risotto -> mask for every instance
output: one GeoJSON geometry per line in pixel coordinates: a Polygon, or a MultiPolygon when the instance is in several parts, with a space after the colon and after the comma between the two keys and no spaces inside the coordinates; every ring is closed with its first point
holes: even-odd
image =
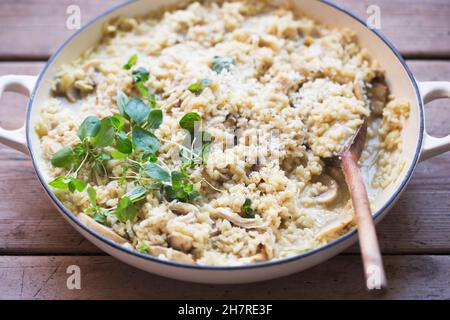
{"type": "Polygon", "coordinates": [[[114,19],[106,25],[101,42],[72,63],[63,66],[54,81],[53,98],[46,102],[35,129],[39,136],[45,175],[55,194],[80,221],[104,236],[124,246],[162,259],[209,265],[239,265],[289,257],[318,247],[338,237],[355,226],[352,205],[340,168],[329,161],[338,154],[363,122],[368,121],[368,139],[360,162],[372,202],[379,192],[395,180],[404,164],[400,161],[401,129],[409,111],[409,102],[391,97],[381,68],[358,44],[353,31],[328,28],[286,7],[273,6],[262,1],[232,1],[220,3],[194,3],[143,17],[114,19]]]}

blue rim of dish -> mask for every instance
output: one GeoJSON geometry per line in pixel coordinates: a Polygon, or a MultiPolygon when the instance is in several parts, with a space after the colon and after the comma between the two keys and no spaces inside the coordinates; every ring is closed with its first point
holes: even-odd
{"type": "MultiPolygon", "coordinates": [[[[254,264],[235,266],[213,266],[183,263],[174,261],[164,260],[126,248],[97,233],[80,222],[62,203],[53,193],[43,177],[33,153],[30,135],[31,125],[30,127],[31,109],[35,95],[41,81],[47,70],[54,60],[59,54],[73,39],[90,26],[99,20],[119,9],[141,0],[130,0],[113,7],[90,21],[66,40],[51,57],[44,68],[39,75],[32,93],[29,98],[26,122],[26,135],[28,147],[34,168],[40,181],[47,193],[61,211],[65,213],[67,217],[79,227],[97,239],[124,253],[130,254],[138,258],[173,267],[213,271],[214,270],[237,270],[254,269],[274,266],[288,263],[302,259],[319,253],[335,246],[355,236],[357,232],[356,228],[350,231],[336,239],[324,245],[294,256],[254,264]]],[[[390,207],[399,196],[408,183],[418,162],[422,147],[424,127],[423,104],[417,84],[412,74],[402,56],[398,51],[383,34],[376,30],[369,28],[364,21],[352,13],[338,5],[325,0],[315,0],[334,8],[344,13],[365,26],[370,31],[380,38],[391,50],[402,65],[408,75],[415,90],[417,99],[419,104],[420,122],[420,129],[417,147],[413,161],[403,181],[396,191],[383,206],[374,215],[374,220],[377,220],[382,214],[386,210],[390,207]]]]}

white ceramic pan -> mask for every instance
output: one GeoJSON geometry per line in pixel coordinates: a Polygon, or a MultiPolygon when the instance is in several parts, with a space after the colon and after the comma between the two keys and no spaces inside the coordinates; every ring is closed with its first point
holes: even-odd
{"type": "MultiPolygon", "coordinates": [[[[95,45],[100,38],[103,25],[112,18],[120,16],[133,16],[158,9],[165,6],[183,2],[175,0],[140,0],[128,2],[113,9],[93,20],[64,43],[61,47],[51,58],[39,77],[10,75],[0,77],[0,94],[5,91],[19,92],[30,96],[25,124],[21,129],[11,131],[0,128],[0,142],[20,151],[29,154],[39,179],[50,198],[67,221],[79,232],[102,250],[126,263],[146,271],[164,276],[182,280],[207,283],[236,283],[251,282],[274,278],[301,271],[324,261],[341,252],[357,240],[356,234],[354,230],[323,246],[293,257],[256,264],[232,267],[215,267],[191,265],[163,260],[126,249],[91,230],[77,220],[52,193],[41,173],[39,140],[33,128],[41,107],[50,94],[50,84],[59,66],[75,59],[85,50],[95,45]]],[[[389,186],[376,200],[377,210],[373,216],[377,223],[382,219],[404,190],[418,162],[425,159],[450,150],[450,136],[443,138],[436,138],[426,134],[424,122],[424,103],[437,99],[450,97],[450,82],[417,82],[398,52],[384,37],[377,32],[368,28],[363,22],[345,10],[325,1],[310,0],[293,1],[298,9],[305,14],[328,26],[349,27],[357,33],[361,47],[367,48],[371,56],[379,61],[386,72],[386,76],[392,95],[409,99],[411,109],[410,116],[403,130],[403,154],[406,164],[397,181],[389,186]]]]}

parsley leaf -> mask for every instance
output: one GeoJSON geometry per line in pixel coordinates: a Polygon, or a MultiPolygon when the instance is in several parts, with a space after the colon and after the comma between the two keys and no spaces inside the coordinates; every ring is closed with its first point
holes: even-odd
{"type": "Polygon", "coordinates": [[[135,217],[137,212],[136,208],[133,203],[129,197],[122,197],[118,203],[115,212],[116,217],[122,222],[126,222],[127,220],[131,220],[135,217]]]}
{"type": "Polygon", "coordinates": [[[84,181],[71,177],[69,182],[68,185],[69,190],[73,193],[73,192],[77,191],[81,192],[85,189],[87,185],[84,181]]]}
{"type": "Polygon", "coordinates": [[[100,129],[101,125],[100,126],[100,121],[97,117],[93,116],[88,116],[82,123],[78,129],[77,134],[81,141],[88,137],[92,137],[96,136],[100,129]]]}
{"type": "Polygon", "coordinates": [[[76,191],[82,192],[86,187],[86,183],[80,180],[73,177],[67,177],[63,176],[57,178],[49,183],[49,185],[57,189],[63,189],[61,190],[69,189],[72,193],[76,191]]]}
{"type": "Polygon", "coordinates": [[[133,81],[136,85],[140,92],[143,97],[147,97],[148,95],[148,90],[144,83],[148,81],[150,75],[148,71],[144,68],[140,67],[132,71],[132,77],[133,81]]]}
{"type": "Polygon", "coordinates": [[[110,117],[106,117],[100,121],[100,128],[98,131],[97,135],[93,138],[93,142],[96,148],[103,148],[108,146],[111,145],[114,140],[115,134],[115,133],[112,121],[110,117]]]}
{"type": "Polygon", "coordinates": [[[116,146],[117,150],[123,154],[131,154],[133,149],[131,140],[129,139],[127,134],[123,131],[118,131],[120,132],[116,133],[115,140],[116,138],[116,146]]]}
{"type": "Polygon", "coordinates": [[[211,80],[207,79],[203,79],[191,85],[188,88],[189,91],[197,95],[200,95],[206,87],[207,87],[211,86],[212,82],[211,80]]]}
{"type": "Polygon", "coordinates": [[[160,142],[156,136],[150,132],[140,127],[134,127],[132,133],[132,140],[134,144],[137,148],[142,150],[147,153],[156,153],[160,146],[160,142]]]}
{"type": "Polygon", "coordinates": [[[243,217],[246,218],[255,218],[255,211],[252,209],[251,204],[252,204],[251,200],[247,198],[242,206],[243,217]]]}
{"type": "Polygon", "coordinates": [[[154,108],[158,107],[158,102],[157,97],[155,93],[153,93],[148,96],[148,100],[150,107],[154,108]]]}
{"type": "Polygon", "coordinates": [[[149,72],[149,71],[142,67],[140,67],[132,71],[132,78],[134,83],[143,83],[147,81],[148,81],[150,73],[149,72]]]}
{"type": "Polygon", "coordinates": [[[128,197],[133,203],[135,203],[143,199],[148,191],[148,190],[146,187],[142,186],[138,186],[128,191],[124,196],[124,197],[128,197]]]}
{"type": "Polygon", "coordinates": [[[51,160],[51,164],[56,167],[68,167],[73,162],[74,158],[74,154],[73,150],[69,147],[64,147],[54,154],[51,160]]]}
{"type": "Polygon", "coordinates": [[[68,184],[70,181],[70,179],[64,176],[60,176],[62,177],[57,177],[57,178],[50,182],[49,181],[49,185],[55,188],[60,189],[66,189],[68,188],[68,184]]]}
{"type": "Polygon", "coordinates": [[[138,58],[137,54],[133,54],[135,55],[132,55],[128,61],[123,67],[123,69],[128,70],[130,70],[136,63],[138,59],[138,58]]]}
{"type": "Polygon", "coordinates": [[[137,98],[132,98],[134,99],[129,100],[124,109],[125,113],[129,118],[130,119],[138,124],[142,124],[143,123],[148,119],[150,111],[150,109],[141,99],[137,98]]]}
{"type": "Polygon", "coordinates": [[[197,123],[199,124],[201,120],[201,116],[198,113],[194,112],[188,112],[190,113],[186,113],[179,122],[179,123],[181,127],[182,128],[188,131],[192,134],[193,133],[195,128],[195,124],[197,123]]]}
{"type": "Polygon", "coordinates": [[[165,170],[160,166],[154,163],[149,163],[145,165],[145,171],[147,175],[156,180],[159,180],[165,182],[170,182],[171,178],[170,173],[165,170]]]}
{"type": "Polygon", "coordinates": [[[143,242],[141,243],[137,246],[137,250],[142,253],[148,253],[148,249],[149,247],[147,243],[143,242]]]}
{"type": "Polygon", "coordinates": [[[124,116],[125,115],[124,110],[129,100],[128,96],[122,91],[120,90],[117,91],[116,99],[117,107],[119,111],[120,115],[124,116]]]}
{"type": "Polygon", "coordinates": [[[163,120],[163,114],[161,109],[154,109],[150,111],[147,122],[147,128],[153,129],[157,129],[162,124],[163,120]]]}

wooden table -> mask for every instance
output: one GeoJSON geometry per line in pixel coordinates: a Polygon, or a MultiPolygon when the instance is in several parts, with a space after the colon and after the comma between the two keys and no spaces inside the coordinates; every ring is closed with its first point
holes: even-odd
{"type": "MultiPolygon", "coordinates": [[[[170,280],[142,272],[126,265],[104,254],[81,236],[66,223],[42,191],[28,157],[0,145],[0,298],[66,299],[71,298],[189,298],[193,299],[216,298],[262,298],[281,299],[352,298],[363,299],[371,297],[364,289],[360,257],[356,246],[337,257],[310,270],[281,279],[249,285],[221,286],[192,284],[170,280]],[[70,290],[66,288],[67,275],[66,270],[69,265],[80,265],[82,276],[82,290],[70,290]]],[[[380,298],[450,298],[450,152],[420,164],[406,191],[386,219],[379,225],[378,230],[391,290],[380,298]]],[[[74,4],[80,6],[83,23],[120,1],[88,0],[1,0],[0,7],[0,75],[15,73],[35,75],[39,72],[50,55],[71,32],[65,26],[67,5],[74,4]]],[[[450,2],[446,0],[338,0],[341,4],[362,17],[367,17],[366,8],[373,3],[381,8],[381,31],[387,35],[407,59],[410,66],[418,80],[450,80],[450,2]]],[[[17,127],[23,122],[26,98],[7,92],[1,101],[0,126],[7,128],[17,127]]],[[[427,108],[427,126],[430,133],[440,136],[450,133],[450,110],[447,101],[431,103],[427,108]]]]}

